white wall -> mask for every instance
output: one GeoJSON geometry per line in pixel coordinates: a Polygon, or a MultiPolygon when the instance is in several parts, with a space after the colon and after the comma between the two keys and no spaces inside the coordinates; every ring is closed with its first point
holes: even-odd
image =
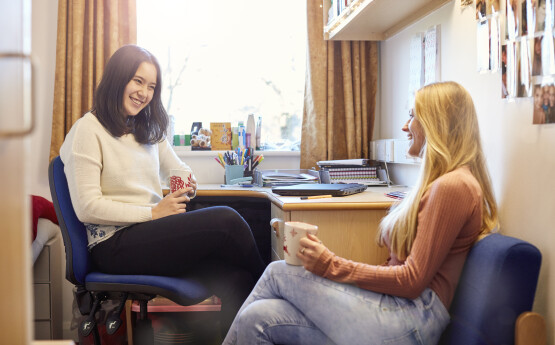
{"type": "Polygon", "coordinates": [[[36,67],[35,78],[35,89],[34,102],[37,121],[36,129],[31,137],[32,147],[29,165],[30,171],[30,184],[32,193],[51,199],[47,176],[48,172],[52,117],[54,85],[56,47],[57,15],[58,0],[32,0],[32,58],[36,67]]]}
{"type": "MultiPolygon", "coordinates": [[[[476,66],[476,26],[474,5],[462,10],[460,6],[460,0],[454,0],[380,45],[381,77],[380,113],[381,118],[378,138],[406,138],[401,128],[407,119],[407,111],[410,39],[415,33],[423,31],[433,25],[441,24],[441,80],[452,80],[458,82],[468,89],[474,99],[479,118],[483,143],[500,211],[501,231],[505,234],[527,240],[539,248],[543,256],[542,266],[534,309],[545,317],[548,327],[548,343],[553,344],[555,340],[553,323],[555,319],[555,204],[555,124],[543,125],[532,125],[532,99],[520,99],[515,102],[508,102],[500,98],[501,77],[500,72],[493,74],[478,74],[476,66]]],[[[403,181],[414,181],[415,170],[408,169],[403,176],[403,181]]]]}
{"type": "MultiPolygon", "coordinates": [[[[35,67],[35,85],[34,106],[37,121],[35,130],[30,139],[31,143],[30,158],[27,164],[30,170],[28,176],[30,193],[52,200],[48,183],[48,170],[52,120],[54,85],[56,49],[57,19],[58,0],[32,0],[32,56],[35,67]]],[[[65,280],[65,258],[62,263],[62,323],[64,339],[78,340],[76,330],[72,331],[69,330],[72,317],[72,284],[65,280]]],[[[65,253],[61,252],[61,258],[65,257],[65,253]]]]}

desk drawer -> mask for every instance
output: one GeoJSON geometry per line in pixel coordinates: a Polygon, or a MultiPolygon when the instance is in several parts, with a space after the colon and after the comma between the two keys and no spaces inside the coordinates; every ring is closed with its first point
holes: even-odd
{"type": "Polygon", "coordinates": [[[39,340],[45,340],[52,339],[51,324],[52,323],[48,320],[44,320],[40,321],[35,321],[34,324],[34,339],[39,340]]]}
{"type": "Polygon", "coordinates": [[[34,291],[34,314],[36,320],[49,320],[51,317],[50,292],[50,284],[42,284],[38,283],[33,285],[34,291]]]}
{"type": "Polygon", "coordinates": [[[33,267],[33,281],[36,283],[45,283],[50,282],[51,277],[50,276],[50,270],[51,250],[50,246],[44,246],[43,250],[42,250],[37,259],[33,267]]]}
{"type": "Polygon", "coordinates": [[[331,251],[337,255],[354,261],[372,264],[382,264],[388,258],[388,252],[385,247],[381,248],[376,244],[376,237],[379,223],[386,213],[386,210],[353,210],[331,211],[326,210],[322,211],[290,211],[290,220],[313,224],[318,226],[318,237],[331,251]]]}

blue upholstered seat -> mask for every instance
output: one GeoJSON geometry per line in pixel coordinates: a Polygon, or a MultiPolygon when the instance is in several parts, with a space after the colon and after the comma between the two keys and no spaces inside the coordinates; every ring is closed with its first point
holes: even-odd
{"type": "MultiPolygon", "coordinates": [[[[136,299],[141,301],[141,316],[146,319],[146,302],[157,295],[165,297],[181,305],[190,305],[198,303],[211,296],[208,290],[201,284],[192,278],[143,275],[113,275],[93,271],[87,247],[87,236],[84,224],[77,218],[72,205],[63,163],[57,156],[49,165],[49,181],[53,201],[63,237],[66,256],[66,279],[77,286],[77,302],[82,313],[91,315],[91,321],[94,316],[94,308],[99,306],[100,300],[113,298],[136,299]]],[[[135,338],[135,342],[153,343],[151,328],[135,338]]],[[[93,333],[96,345],[101,343],[94,322],[94,326],[93,333]]],[[[82,325],[80,332],[89,330],[86,325],[82,325]]],[[[142,322],[148,326],[149,322],[142,322]]]]}
{"type": "Polygon", "coordinates": [[[531,310],[533,304],[541,262],[541,255],[538,249],[530,243],[511,237],[498,234],[491,234],[475,244],[468,255],[456,293],[450,309],[452,321],[444,333],[440,344],[447,345],[489,345],[514,344],[515,328],[515,322],[520,314],[531,310]]]}

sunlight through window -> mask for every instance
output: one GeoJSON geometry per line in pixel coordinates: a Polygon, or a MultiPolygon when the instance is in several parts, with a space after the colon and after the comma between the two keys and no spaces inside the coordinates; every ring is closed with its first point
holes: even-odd
{"type": "Polygon", "coordinates": [[[306,59],[306,2],[302,0],[224,0],[202,1],[180,0],[137,0],[137,36],[138,44],[153,53],[159,60],[163,73],[162,79],[163,83],[162,99],[168,112],[175,120],[175,134],[188,134],[193,122],[201,121],[209,129],[209,122],[230,122],[234,127],[241,121],[246,122],[249,113],[262,118],[262,142],[266,149],[298,150],[302,117],[306,59]]]}

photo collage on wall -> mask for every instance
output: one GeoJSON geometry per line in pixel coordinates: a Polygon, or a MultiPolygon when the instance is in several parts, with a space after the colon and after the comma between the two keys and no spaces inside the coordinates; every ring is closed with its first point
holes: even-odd
{"type": "Polygon", "coordinates": [[[534,111],[533,124],[555,123],[555,59],[554,30],[555,0],[476,0],[478,71],[482,73],[501,71],[501,83],[500,96],[505,99],[512,100],[519,98],[534,98],[534,111]]]}

